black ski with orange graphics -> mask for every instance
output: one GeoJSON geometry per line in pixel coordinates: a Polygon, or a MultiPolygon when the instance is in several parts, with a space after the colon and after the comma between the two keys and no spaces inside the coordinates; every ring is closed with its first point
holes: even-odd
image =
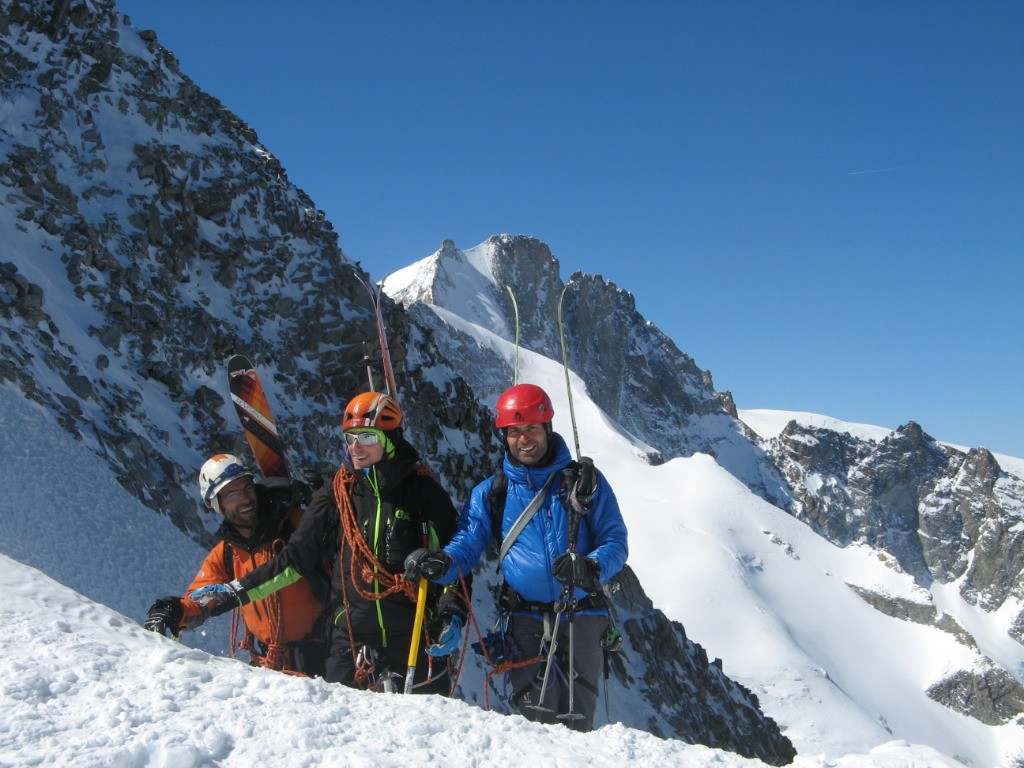
{"type": "Polygon", "coordinates": [[[228,375],[231,398],[248,441],[263,477],[291,477],[284,444],[279,434],[259,377],[252,363],[244,355],[233,355],[228,362],[228,375]]]}

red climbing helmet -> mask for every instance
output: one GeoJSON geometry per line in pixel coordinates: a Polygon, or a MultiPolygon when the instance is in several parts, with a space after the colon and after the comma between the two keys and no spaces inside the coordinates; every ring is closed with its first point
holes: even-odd
{"type": "Polygon", "coordinates": [[[517,424],[546,423],[552,421],[554,413],[553,407],[550,399],[544,390],[538,386],[530,384],[520,384],[507,389],[497,400],[495,424],[497,428],[502,429],[517,424]]]}

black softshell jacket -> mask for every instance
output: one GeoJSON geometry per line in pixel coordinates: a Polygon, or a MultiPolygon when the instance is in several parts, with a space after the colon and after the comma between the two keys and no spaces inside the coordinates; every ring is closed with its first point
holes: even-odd
{"type": "MultiPolygon", "coordinates": [[[[401,592],[380,600],[364,599],[352,582],[350,567],[352,547],[342,548],[342,529],[332,481],[315,493],[298,527],[278,557],[241,579],[241,587],[255,599],[321,567],[325,561],[330,563],[331,575],[328,603],[332,625],[338,630],[347,632],[344,596],[348,601],[348,612],[356,645],[388,646],[388,636],[409,638],[414,622],[415,604],[401,592]]],[[[349,468],[358,479],[351,492],[351,501],[358,529],[380,563],[391,574],[403,573],[405,556],[418,547],[440,548],[450,541],[457,525],[457,513],[446,491],[434,480],[417,471],[418,454],[405,440],[398,439],[394,458],[382,461],[365,472],[349,468]]],[[[368,584],[360,580],[359,589],[373,594],[379,587],[375,581],[368,584]]],[[[432,594],[428,609],[436,612],[437,594],[432,594]]]]}

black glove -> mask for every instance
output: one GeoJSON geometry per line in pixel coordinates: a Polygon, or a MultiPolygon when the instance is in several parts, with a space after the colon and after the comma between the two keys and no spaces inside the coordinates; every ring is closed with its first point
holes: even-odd
{"type": "Polygon", "coordinates": [[[178,637],[183,614],[183,609],[180,599],[176,597],[166,597],[157,600],[149,609],[143,625],[145,629],[165,635],[169,631],[174,637],[178,637]]]}
{"type": "Polygon", "coordinates": [[[420,578],[435,579],[443,575],[448,569],[452,561],[451,557],[443,551],[431,551],[424,548],[414,550],[408,555],[405,561],[405,579],[411,581],[418,582],[420,578]]]}
{"type": "Polygon", "coordinates": [[[588,457],[581,457],[576,466],[573,480],[569,489],[569,502],[574,511],[578,514],[585,514],[593,507],[593,501],[598,485],[598,475],[592,460],[588,457]]]}
{"type": "Polygon", "coordinates": [[[561,555],[554,561],[552,571],[554,578],[564,585],[579,587],[589,592],[595,592],[601,590],[600,575],[600,565],[595,559],[582,556],[577,553],[568,552],[561,555]]]}

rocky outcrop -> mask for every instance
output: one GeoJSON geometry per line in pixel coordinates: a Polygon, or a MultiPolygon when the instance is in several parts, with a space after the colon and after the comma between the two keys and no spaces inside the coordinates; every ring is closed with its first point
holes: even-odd
{"type": "Polygon", "coordinates": [[[940,613],[930,599],[919,602],[887,595],[851,584],[850,588],[866,602],[880,612],[891,617],[939,629],[953,635],[961,643],[972,648],[978,647],[975,640],[955,617],[945,613],[940,613]]]}
{"type": "Polygon", "coordinates": [[[705,649],[687,637],[683,625],[669,619],[651,604],[628,565],[613,582],[609,588],[624,635],[624,654],[629,657],[648,660],[636,681],[637,669],[626,668],[618,654],[611,654],[613,674],[624,687],[640,686],[658,714],[650,716],[646,729],[658,735],[684,734],[687,741],[730,751],[774,765],[788,765],[797,755],[792,743],[782,734],[774,720],[762,715],[756,694],[725,676],[721,659],[709,660],[705,649]],[[671,660],[671,665],[649,663],[656,659],[671,660]],[[681,667],[686,672],[680,676],[674,667],[681,667]]]}
{"type": "MultiPolygon", "coordinates": [[[[967,601],[992,612],[1009,600],[1024,597],[1024,479],[1002,471],[992,454],[983,448],[966,453],[936,442],[912,421],[878,442],[792,422],[765,446],[785,477],[797,501],[795,514],[837,545],[866,544],[892,556],[895,566],[911,575],[922,586],[960,581],[960,592],[967,601]]],[[[1024,621],[1019,618],[1013,625],[1019,628],[1024,621]]],[[[1020,632],[1010,634],[1020,641],[1020,632]]]]}
{"type": "Polygon", "coordinates": [[[1003,670],[990,666],[977,670],[959,670],[928,688],[927,692],[930,698],[947,707],[988,725],[999,725],[1014,721],[1024,725],[1024,687],[1003,670]]]}

